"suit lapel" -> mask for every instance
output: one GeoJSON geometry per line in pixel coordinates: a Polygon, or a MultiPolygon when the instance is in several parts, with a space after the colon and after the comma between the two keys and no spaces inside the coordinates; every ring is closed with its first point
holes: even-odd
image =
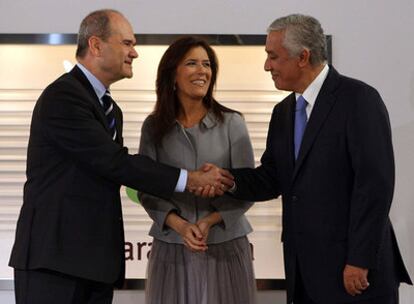
{"type": "MultiPolygon", "coordinates": [[[[298,157],[296,161],[294,170],[293,175],[294,180],[303,162],[310,150],[317,136],[330,112],[336,100],[336,96],[333,92],[337,85],[339,81],[339,75],[334,68],[331,66],[327,77],[318,95],[313,109],[305,130],[302,141],[301,146],[298,157]]],[[[292,138],[292,144],[293,142],[293,136],[292,138]]],[[[293,125],[292,131],[294,127],[293,125]]]]}
{"type": "Polygon", "coordinates": [[[290,127],[287,128],[287,138],[286,136],[287,142],[288,164],[288,168],[289,172],[293,172],[295,164],[294,151],[294,124],[295,110],[296,102],[295,93],[293,93],[287,97],[289,98],[287,105],[286,125],[290,127]]]}
{"type": "Polygon", "coordinates": [[[123,123],[122,112],[118,105],[117,105],[115,101],[113,101],[114,105],[114,114],[116,123],[116,127],[117,133],[116,142],[122,145],[123,145],[122,128],[123,123]]]}
{"type": "Polygon", "coordinates": [[[82,71],[76,66],[69,72],[69,73],[80,82],[85,89],[88,93],[89,97],[91,97],[87,99],[95,106],[96,112],[100,121],[107,131],[109,134],[110,132],[106,116],[105,115],[103,108],[95,91],[93,87],[82,71]]]}

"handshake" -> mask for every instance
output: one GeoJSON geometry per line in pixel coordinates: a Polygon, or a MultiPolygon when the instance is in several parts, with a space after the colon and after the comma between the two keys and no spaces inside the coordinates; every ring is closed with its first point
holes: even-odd
{"type": "Polygon", "coordinates": [[[234,186],[234,178],[229,171],[220,168],[210,163],[205,163],[199,170],[195,171],[189,171],[188,174],[186,189],[191,192],[198,196],[205,197],[205,198],[219,196],[223,195],[226,191],[234,186]]]}

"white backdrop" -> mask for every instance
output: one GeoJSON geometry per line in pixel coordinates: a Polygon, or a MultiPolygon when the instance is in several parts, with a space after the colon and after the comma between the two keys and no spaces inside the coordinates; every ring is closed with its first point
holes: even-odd
{"type": "MultiPolygon", "coordinates": [[[[64,72],[64,62],[74,65],[75,45],[12,45],[0,44],[0,229],[0,279],[12,279],[12,269],[7,264],[14,238],[17,217],[22,203],[23,184],[25,180],[26,156],[31,116],[35,101],[46,86],[64,72]]],[[[264,150],[269,119],[274,105],[289,93],[276,91],[271,79],[258,63],[264,61],[266,55],[261,46],[214,46],[220,62],[219,75],[215,95],[224,105],[237,110],[243,113],[253,145],[257,165],[264,150]]],[[[112,95],[123,110],[124,123],[123,128],[124,143],[129,149],[130,153],[137,153],[141,126],[144,120],[154,107],[155,99],[155,80],[158,63],[167,46],[147,46],[136,47],[141,57],[133,62],[134,75],[133,79],[125,79],[111,86],[112,95]]],[[[249,236],[253,251],[256,279],[284,279],[281,239],[281,204],[279,200],[273,202],[254,204],[246,214],[254,230],[249,236]]],[[[152,241],[148,234],[152,221],[142,207],[131,201],[123,187],[121,191],[126,240],[127,278],[145,278],[147,257],[152,241]]]]}
{"type": "MultiPolygon", "coordinates": [[[[131,19],[136,33],[169,33],[262,34],[270,22],[277,17],[296,12],[310,14],[318,18],[328,34],[333,35],[333,62],[336,68],[344,74],[361,79],[377,88],[381,94],[389,110],[394,134],[394,142],[397,170],[397,179],[395,197],[391,212],[393,221],[402,252],[411,274],[414,274],[414,243],[411,235],[414,231],[414,189],[412,185],[414,176],[414,65],[411,59],[414,49],[413,29],[414,25],[414,0],[387,1],[383,0],[350,0],[346,1],[332,0],[292,0],[288,1],[272,0],[211,0],[207,1],[193,0],[162,1],[134,0],[93,1],[73,0],[69,1],[57,0],[0,0],[0,33],[48,33],[52,32],[75,33],[82,17],[91,10],[107,7],[118,9],[131,19]]],[[[414,290],[403,287],[401,297],[401,304],[414,303],[414,290]]]]}

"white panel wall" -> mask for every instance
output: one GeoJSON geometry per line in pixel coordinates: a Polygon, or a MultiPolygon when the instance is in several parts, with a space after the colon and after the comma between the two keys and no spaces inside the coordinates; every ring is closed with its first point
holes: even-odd
{"type": "MultiPolygon", "coordinates": [[[[76,46],[0,45],[0,76],[3,80],[0,85],[0,233],[2,241],[0,245],[0,279],[12,279],[12,270],[7,264],[14,237],[14,231],[22,200],[22,193],[25,176],[26,153],[32,110],[36,100],[48,83],[64,72],[63,62],[67,60],[75,63],[73,56],[76,46]]],[[[250,132],[255,152],[257,165],[264,150],[267,131],[271,112],[275,104],[288,94],[284,92],[276,91],[270,78],[257,63],[264,60],[265,54],[260,47],[223,47],[215,47],[220,63],[219,77],[216,94],[217,99],[227,106],[243,112],[250,132]]],[[[165,46],[143,46],[137,49],[141,57],[134,62],[135,78],[114,84],[111,88],[112,94],[124,112],[124,132],[125,144],[133,154],[137,152],[142,122],[152,110],[156,99],[154,88],[157,67],[161,56],[165,50],[165,46]]],[[[280,240],[281,226],[281,209],[280,200],[270,203],[256,204],[248,211],[248,217],[255,231],[249,237],[254,247],[255,267],[256,277],[262,279],[284,279],[282,252],[280,240]]],[[[151,239],[147,234],[151,225],[151,221],[144,209],[131,202],[123,188],[121,192],[124,215],[126,241],[133,245],[133,255],[127,254],[132,259],[127,259],[127,278],[145,278],[148,245],[141,248],[137,243],[150,243],[151,239]]]]}
{"type": "MultiPolygon", "coordinates": [[[[414,244],[412,236],[414,229],[414,189],[412,185],[414,176],[414,65],[411,59],[414,49],[414,40],[412,36],[414,25],[414,1],[410,0],[389,1],[385,0],[354,0],[344,1],[334,0],[292,1],[270,0],[203,0],[152,1],[142,0],[105,1],[21,0],[0,0],[0,33],[47,33],[54,32],[75,33],[82,17],[91,10],[107,7],[119,9],[130,18],[137,33],[215,33],[262,34],[269,23],[276,17],[295,12],[305,13],[313,15],[321,21],[327,33],[333,35],[333,61],[336,68],[342,73],[359,78],[376,87],[382,95],[389,110],[394,134],[394,142],[397,170],[397,179],[395,197],[391,213],[404,258],[409,267],[411,274],[414,274],[414,244]]],[[[400,302],[406,304],[414,302],[414,290],[403,288],[400,302]]],[[[5,80],[2,75],[0,83],[5,80]]]]}

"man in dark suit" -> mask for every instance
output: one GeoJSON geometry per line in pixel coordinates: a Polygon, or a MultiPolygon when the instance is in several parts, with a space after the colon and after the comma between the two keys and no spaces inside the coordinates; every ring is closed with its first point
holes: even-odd
{"type": "Polygon", "coordinates": [[[412,283],[403,263],[388,214],[393,196],[394,180],[394,165],[389,118],[384,103],[376,90],[363,82],[340,75],[333,67],[326,64],[327,57],[325,37],[319,22],[310,16],[291,15],[276,20],[270,25],[266,42],[267,58],[265,62],[265,70],[270,72],[276,88],[294,92],[275,106],[270,123],[266,148],[258,168],[232,170],[236,184],[235,196],[247,200],[267,200],[282,195],[283,209],[283,240],[288,303],[361,303],[389,304],[398,302],[398,287],[400,282],[412,283]]]}
{"type": "Polygon", "coordinates": [[[122,184],[166,199],[170,198],[173,192],[207,184],[219,184],[226,181],[217,171],[210,175],[199,172],[189,172],[157,163],[144,156],[130,155],[123,145],[122,132],[122,112],[109,95],[109,86],[120,79],[132,77],[132,61],[139,56],[134,48],[136,42],[131,25],[120,13],[112,10],[102,10],[91,13],[83,20],[79,30],[77,56],[78,64],[72,71],[62,76],[47,87],[39,98],[33,112],[27,159],[27,181],[24,187],[24,201],[18,221],[15,241],[9,265],[15,268],[15,291],[17,304],[26,303],[57,304],[112,303],[113,286],[122,284],[125,270],[123,222],[119,189],[122,184]]]}

